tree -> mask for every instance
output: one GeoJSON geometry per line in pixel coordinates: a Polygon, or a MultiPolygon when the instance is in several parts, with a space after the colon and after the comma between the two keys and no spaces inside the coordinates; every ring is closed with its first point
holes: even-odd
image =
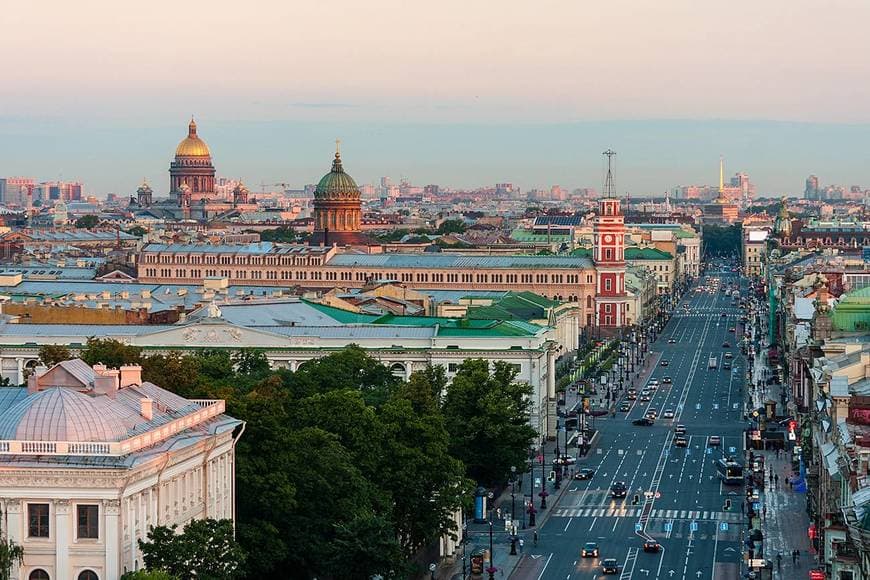
{"type": "Polygon", "coordinates": [[[63,361],[69,360],[73,357],[70,351],[65,345],[50,345],[46,344],[39,348],[38,355],[43,364],[49,367],[63,361]]]}
{"type": "Polygon", "coordinates": [[[153,571],[141,570],[130,571],[123,574],[120,578],[120,580],[178,580],[176,577],[162,570],[153,571]]]}
{"type": "Polygon", "coordinates": [[[263,377],[270,372],[271,368],[268,360],[265,354],[262,350],[254,349],[242,349],[232,355],[232,360],[239,374],[250,376],[254,378],[263,377]]]}
{"type": "Polygon", "coordinates": [[[161,354],[144,357],[141,362],[143,370],[143,380],[156,384],[186,398],[208,398],[207,387],[201,375],[201,362],[198,357],[186,355],[173,351],[165,355],[161,354]]]}
{"type": "Polygon", "coordinates": [[[453,455],[464,462],[469,476],[482,485],[496,485],[505,482],[510,474],[510,466],[522,466],[526,460],[529,447],[537,434],[529,424],[532,390],[528,384],[515,382],[517,371],[503,361],[495,362],[491,374],[488,361],[480,359],[466,359],[460,367],[445,397],[443,408],[447,429],[451,436],[451,450],[453,455]]]}
{"type": "Polygon", "coordinates": [[[164,526],[150,527],[147,541],[137,540],[147,569],[153,571],[163,571],[179,578],[207,578],[211,580],[229,580],[239,577],[245,558],[244,553],[234,538],[233,522],[227,519],[220,520],[206,519],[204,520],[193,520],[187,524],[181,534],[176,533],[177,526],[168,527],[164,526]]]}
{"type": "Polygon", "coordinates": [[[117,368],[123,365],[134,364],[140,364],[142,360],[141,348],[129,345],[114,339],[101,339],[90,337],[87,341],[85,348],[81,351],[80,358],[90,365],[101,363],[105,365],[109,368],[117,368]]]}
{"type": "Polygon", "coordinates": [[[12,577],[12,572],[23,564],[24,548],[13,541],[8,539],[2,534],[0,534],[0,580],[8,580],[12,577]]]}
{"type": "Polygon", "coordinates": [[[741,250],[741,242],[742,228],[740,223],[728,226],[710,225],[705,226],[703,230],[703,240],[705,251],[705,255],[709,256],[734,255],[739,255],[741,250]]]}
{"type": "Polygon", "coordinates": [[[389,369],[369,355],[357,345],[351,345],[343,350],[306,363],[299,368],[296,373],[286,375],[287,385],[298,399],[315,393],[341,389],[350,389],[360,391],[367,403],[377,406],[386,400],[390,392],[399,385],[400,380],[392,375],[389,369]]]}
{"type": "Polygon", "coordinates": [[[399,388],[399,396],[404,399],[410,401],[415,412],[419,414],[430,414],[436,412],[440,407],[441,401],[448,382],[444,367],[440,365],[428,365],[425,369],[412,372],[408,382],[402,384],[399,388]]]}
{"type": "Polygon", "coordinates": [[[91,214],[80,217],[74,223],[75,227],[82,229],[91,229],[95,227],[99,224],[99,220],[98,216],[91,214]]]}
{"type": "Polygon", "coordinates": [[[464,233],[467,228],[462,219],[448,219],[441,223],[435,232],[442,235],[454,233],[464,233]]]}

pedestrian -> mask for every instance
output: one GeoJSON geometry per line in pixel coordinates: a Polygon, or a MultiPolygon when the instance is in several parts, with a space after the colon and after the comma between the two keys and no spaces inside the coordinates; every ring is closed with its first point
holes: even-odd
{"type": "Polygon", "coordinates": [[[520,551],[521,553],[523,552],[524,544],[524,539],[522,538],[520,538],[518,542],[519,544],[520,551]]]}
{"type": "Polygon", "coordinates": [[[792,555],[793,565],[797,566],[798,561],[799,553],[800,552],[796,549],[792,551],[792,555]]]}
{"type": "Polygon", "coordinates": [[[774,477],[774,487],[777,488],[778,486],[778,481],[779,479],[778,474],[775,474],[774,477]]]}
{"type": "Polygon", "coordinates": [[[782,553],[778,553],[776,557],[777,562],[777,566],[778,570],[781,570],[782,553]]]}
{"type": "Polygon", "coordinates": [[[535,546],[539,545],[538,544],[538,533],[536,529],[533,534],[533,541],[535,546]]]}
{"type": "Polygon", "coordinates": [[[763,520],[766,521],[766,516],[767,510],[766,506],[767,505],[763,506],[762,511],[763,516],[763,520]]]}
{"type": "Polygon", "coordinates": [[[500,507],[496,509],[497,519],[501,519],[502,518],[502,514],[501,509],[500,507]]]}

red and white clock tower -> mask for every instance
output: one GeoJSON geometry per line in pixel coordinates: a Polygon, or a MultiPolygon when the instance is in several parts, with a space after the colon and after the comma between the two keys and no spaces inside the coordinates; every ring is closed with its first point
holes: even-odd
{"type": "Polygon", "coordinates": [[[628,298],[625,288],[625,261],[624,257],[625,241],[624,217],[621,211],[619,199],[613,196],[613,186],[610,160],[614,152],[609,150],[604,153],[608,158],[608,170],[605,185],[605,197],[599,200],[598,214],[594,223],[594,237],[593,260],[596,270],[596,323],[598,327],[611,328],[623,327],[626,323],[628,298]]]}

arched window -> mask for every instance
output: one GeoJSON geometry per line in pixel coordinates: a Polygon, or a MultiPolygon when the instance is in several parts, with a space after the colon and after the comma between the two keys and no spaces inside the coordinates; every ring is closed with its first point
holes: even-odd
{"type": "Polygon", "coordinates": [[[587,295],[587,305],[586,303],[587,308],[592,308],[593,306],[593,300],[591,295],[587,295]]]}
{"type": "Polygon", "coordinates": [[[48,574],[45,570],[41,569],[34,569],[29,575],[29,580],[51,580],[48,574]]]}
{"type": "Polygon", "coordinates": [[[399,363],[395,363],[390,366],[390,370],[393,375],[398,378],[404,378],[406,369],[405,365],[399,363]]]}
{"type": "Polygon", "coordinates": [[[83,570],[78,576],[78,580],[99,580],[99,579],[96,573],[90,570],[83,570]]]}

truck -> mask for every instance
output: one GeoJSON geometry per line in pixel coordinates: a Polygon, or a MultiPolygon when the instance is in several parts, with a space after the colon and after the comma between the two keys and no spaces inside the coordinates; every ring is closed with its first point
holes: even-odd
{"type": "Polygon", "coordinates": [[[717,369],[718,359],[716,356],[712,356],[710,357],[709,358],[708,365],[708,369],[717,369]]]}

